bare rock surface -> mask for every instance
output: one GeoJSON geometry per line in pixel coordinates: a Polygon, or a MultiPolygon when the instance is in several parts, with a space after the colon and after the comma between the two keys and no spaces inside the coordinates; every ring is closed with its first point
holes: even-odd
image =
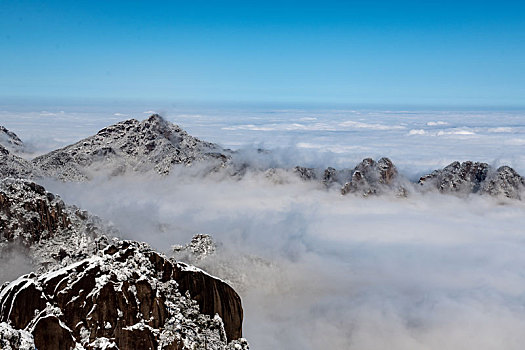
{"type": "Polygon", "coordinates": [[[129,171],[147,172],[152,169],[159,174],[168,174],[174,164],[190,165],[196,162],[205,160],[219,167],[228,161],[229,157],[226,151],[217,145],[202,141],[188,134],[178,126],[165,120],[160,116],[155,114],[140,122],[134,119],[127,120],[105,128],[101,130],[95,135],[63,148],[35,158],[32,162],[36,168],[40,169],[42,175],[68,181],[82,181],[90,179],[95,172],[108,172],[113,175],[129,171]]]}

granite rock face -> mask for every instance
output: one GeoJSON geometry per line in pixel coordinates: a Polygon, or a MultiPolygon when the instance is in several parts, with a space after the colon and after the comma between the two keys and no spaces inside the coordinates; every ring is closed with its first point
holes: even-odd
{"type": "Polygon", "coordinates": [[[62,268],[38,275],[29,274],[3,286],[0,291],[0,322],[5,322],[13,329],[29,332],[34,339],[34,345],[39,349],[70,349],[81,346],[86,349],[246,349],[248,345],[242,337],[242,308],[240,299],[236,292],[224,282],[188,265],[172,261],[153,251],[145,244],[129,241],[112,240],[95,255],[62,268]]]}
{"type": "Polygon", "coordinates": [[[47,191],[41,186],[29,180],[15,179],[0,180],[0,257],[8,257],[13,249],[26,257],[39,272],[46,271],[57,265],[63,266],[95,254],[98,250],[99,238],[103,235],[113,236],[118,234],[117,230],[108,225],[99,218],[74,206],[65,204],[60,197],[47,191]]]}
{"type": "MultiPolygon", "coordinates": [[[[69,349],[83,347],[89,349],[248,349],[248,344],[242,337],[243,312],[240,297],[228,284],[192,266],[166,258],[143,243],[107,238],[102,233],[112,232],[93,216],[75,207],[64,204],[60,198],[48,192],[41,186],[27,180],[6,179],[0,182],[0,226],[2,234],[0,241],[0,254],[12,244],[20,244],[25,247],[37,271],[0,287],[0,344],[2,348],[39,349],[69,349]]],[[[198,250],[202,244],[194,242],[193,247],[198,250]]]]}
{"type": "Polygon", "coordinates": [[[43,239],[50,238],[60,231],[68,228],[71,222],[65,210],[65,205],[59,198],[48,192],[41,186],[33,182],[27,181],[2,180],[0,184],[0,241],[5,240],[9,241],[18,240],[22,241],[26,245],[30,245],[43,239]]]}
{"type": "Polygon", "coordinates": [[[436,188],[443,193],[450,193],[465,194],[474,193],[485,194],[516,199],[521,199],[522,193],[525,187],[525,179],[510,167],[504,166],[494,169],[486,163],[466,161],[462,163],[458,162],[454,162],[442,169],[433,172],[420,178],[419,183],[424,188],[436,188]]]}
{"type": "Polygon", "coordinates": [[[109,172],[109,175],[115,175],[129,171],[147,172],[152,169],[159,174],[168,174],[174,164],[190,165],[200,161],[207,161],[217,167],[223,166],[229,159],[229,155],[227,151],[214,144],[202,141],[188,134],[178,126],[167,121],[155,113],[147,119],[140,122],[134,119],[127,120],[105,128],[101,130],[95,135],[82,140],[74,144],[38,157],[32,160],[34,166],[40,170],[42,175],[69,181],[82,181],[90,179],[95,172],[109,172]]]}

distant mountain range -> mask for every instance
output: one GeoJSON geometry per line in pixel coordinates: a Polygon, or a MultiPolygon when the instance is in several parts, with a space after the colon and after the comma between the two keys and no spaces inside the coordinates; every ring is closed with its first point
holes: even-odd
{"type": "MultiPolygon", "coordinates": [[[[331,168],[321,169],[298,166],[290,169],[263,169],[252,167],[232,150],[222,148],[218,145],[200,140],[190,135],[178,126],[167,121],[157,114],[153,114],[148,118],[140,122],[134,119],[124,121],[100,130],[97,134],[81,140],[76,143],[35,158],[29,162],[21,158],[5,147],[0,149],[1,164],[0,173],[1,177],[30,178],[50,177],[66,181],[88,181],[95,176],[102,174],[113,176],[131,172],[138,173],[147,173],[152,171],[161,175],[167,175],[177,166],[202,166],[206,174],[223,170],[232,176],[242,177],[247,171],[265,171],[270,179],[279,176],[279,170],[295,174],[306,181],[317,181],[328,187],[339,186],[342,195],[353,193],[364,196],[383,194],[393,194],[397,196],[407,196],[414,192],[436,190],[443,193],[454,193],[460,195],[474,193],[516,199],[521,199],[525,186],[525,179],[510,167],[505,166],[495,169],[485,163],[468,161],[461,163],[455,162],[420,178],[418,182],[411,182],[400,174],[390,159],[382,158],[377,161],[367,158],[353,168],[339,169],[331,168]]],[[[23,148],[23,142],[13,133],[2,127],[7,137],[0,139],[0,144],[16,144],[18,148],[23,148]]],[[[263,150],[257,152],[269,152],[263,150]]]]}

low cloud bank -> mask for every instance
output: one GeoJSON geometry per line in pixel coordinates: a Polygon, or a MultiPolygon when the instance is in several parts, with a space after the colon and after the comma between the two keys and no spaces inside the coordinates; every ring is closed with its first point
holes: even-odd
{"type": "Polygon", "coordinates": [[[61,194],[66,202],[75,204],[114,223],[126,238],[147,241],[159,250],[168,251],[170,245],[188,242],[195,233],[210,233],[220,244],[217,255],[202,261],[201,266],[227,280],[240,292],[245,310],[245,334],[254,349],[315,349],[321,347],[337,349],[447,349],[520,349],[525,341],[525,310],[522,305],[525,294],[525,240],[523,234],[525,205],[518,201],[502,203],[495,199],[473,196],[466,198],[430,193],[413,195],[407,199],[384,197],[364,199],[350,195],[340,196],[336,189],[327,190],[318,184],[302,182],[295,177],[286,178],[286,184],[276,184],[260,174],[249,174],[241,180],[220,177],[185,176],[183,171],[164,178],[131,176],[99,179],[80,184],[47,181],[45,185],[50,190],[61,194]]]}

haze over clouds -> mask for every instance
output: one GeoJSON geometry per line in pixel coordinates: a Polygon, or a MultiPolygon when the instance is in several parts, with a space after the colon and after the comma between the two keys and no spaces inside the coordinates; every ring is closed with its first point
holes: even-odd
{"type": "Polygon", "coordinates": [[[436,194],[414,195],[407,199],[384,197],[366,199],[350,196],[340,196],[336,190],[330,191],[290,177],[286,184],[276,184],[260,175],[250,175],[240,181],[219,177],[200,178],[179,173],[162,179],[135,177],[100,179],[84,184],[48,182],[45,187],[62,194],[65,199],[107,219],[120,228],[125,238],[145,240],[158,249],[166,251],[171,244],[188,242],[194,233],[208,233],[221,243],[218,256],[201,264],[207,270],[231,281],[242,297],[245,310],[245,334],[255,349],[314,349],[320,347],[366,349],[390,348],[451,349],[520,349],[524,341],[525,311],[522,306],[525,289],[525,241],[523,237],[525,206],[519,201],[499,202],[495,199],[476,196],[465,198],[436,194]]]}

